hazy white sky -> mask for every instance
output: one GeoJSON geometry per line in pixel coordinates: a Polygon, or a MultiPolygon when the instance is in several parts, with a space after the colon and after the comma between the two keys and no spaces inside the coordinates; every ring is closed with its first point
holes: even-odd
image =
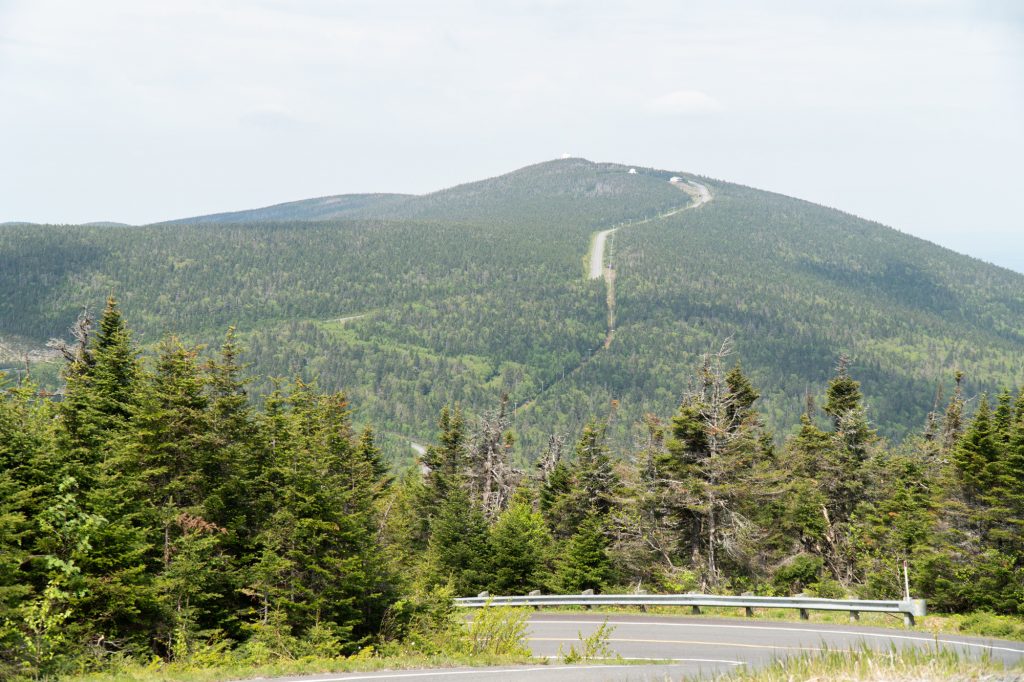
{"type": "Polygon", "coordinates": [[[364,191],[423,192],[500,173],[563,154],[699,173],[789,194],[853,212],[1024,273],[1024,2],[989,0],[634,1],[354,2],[339,0],[0,0],[0,220],[79,222],[103,219],[139,223],[323,195],[364,191]]]}

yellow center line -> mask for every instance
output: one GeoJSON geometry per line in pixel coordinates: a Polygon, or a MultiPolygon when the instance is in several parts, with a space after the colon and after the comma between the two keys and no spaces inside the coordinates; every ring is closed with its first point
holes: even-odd
{"type": "MultiPolygon", "coordinates": [[[[825,649],[817,647],[766,645],[743,643],[683,640],[638,639],[624,638],[613,638],[606,641],[613,642],[669,644],[676,644],[744,648],[778,650],[825,651],[825,649]]],[[[566,638],[529,637],[529,641],[568,642],[574,641],[566,638]]],[[[829,649],[829,651],[841,651],[836,649],[829,649]]]]}

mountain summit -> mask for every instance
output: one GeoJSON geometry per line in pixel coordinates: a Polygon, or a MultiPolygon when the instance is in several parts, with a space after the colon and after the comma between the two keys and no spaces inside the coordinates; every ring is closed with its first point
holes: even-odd
{"type": "Polygon", "coordinates": [[[921,429],[937,391],[951,384],[954,371],[965,371],[970,391],[1024,384],[1024,276],[959,254],[878,224],[815,204],[684,172],[566,158],[534,165],[508,174],[424,195],[379,194],[341,195],[141,227],[0,225],[1,271],[0,336],[28,347],[62,335],[83,305],[95,310],[110,291],[116,292],[145,343],[167,327],[194,342],[214,343],[228,325],[237,325],[259,373],[304,376],[326,389],[345,388],[362,418],[403,439],[430,439],[439,407],[453,400],[476,412],[493,408],[506,393],[525,456],[530,457],[548,432],[573,432],[591,414],[607,414],[615,437],[625,440],[638,435],[643,414],[670,415],[686,387],[680,383],[702,354],[730,339],[747,373],[764,392],[762,411],[778,430],[794,423],[845,353],[866,393],[872,422],[893,438],[921,429]]]}

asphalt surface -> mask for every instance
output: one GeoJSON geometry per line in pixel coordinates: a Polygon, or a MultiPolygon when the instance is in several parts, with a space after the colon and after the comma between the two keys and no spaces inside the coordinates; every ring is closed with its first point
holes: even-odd
{"type": "Polygon", "coordinates": [[[552,660],[546,664],[490,668],[461,668],[363,673],[333,674],[279,679],[306,682],[325,682],[359,680],[405,680],[421,682],[550,680],[554,682],[603,681],[629,682],[675,680],[700,676],[706,679],[741,666],[763,666],[779,658],[829,650],[860,649],[865,646],[885,650],[895,647],[948,648],[969,656],[987,655],[1013,666],[1024,659],[1024,643],[987,638],[929,634],[913,630],[739,620],[635,615],[535,615],[530,619],[529,638],[534,655],[552,660]],[[597,665],[567,665],[556,663],[560,648],[564,651],[574,644],[580,648],[580,638],[591,634],[606,620],[612,628],[607,642],[614,653],[632,662],[627,664],[613,660],[597,665]]]}

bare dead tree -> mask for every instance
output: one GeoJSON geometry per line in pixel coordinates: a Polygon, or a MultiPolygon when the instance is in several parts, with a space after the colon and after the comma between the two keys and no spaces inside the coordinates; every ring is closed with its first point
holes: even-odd
{"type": "Polygon", "coordinates": [[[537,476],[541,483],[546,483],[564,455],[566,440],[565,436],[558,434],[553,434],[549,436],[547,444],[537,462],[537,476]]]}
{"type": "Polygon", "coordinates": [[[94,321],[87,308],[83,308],[76,320],[69,330],[75,342],[69,343],[62,339],[52,338],[47,342],[46,347],[57,352],[70,364],[84,363],[89,364],[91,360],[91,356],[88,350],[88,342],[92,332],[94,321]]]}
{"type": "Polygon", "coordinates": [[[498,410],[486,413],[481,418],[469,446],[469,462],[467,481],[471,497],[478,501],[485,516],[492,521],[506,507],[514,491],[522,479],[525,472],[513,467],[510,460],[511,446],[508,436],[511,425],[507,410],[508,396],[503,394],[498,410]]]}

